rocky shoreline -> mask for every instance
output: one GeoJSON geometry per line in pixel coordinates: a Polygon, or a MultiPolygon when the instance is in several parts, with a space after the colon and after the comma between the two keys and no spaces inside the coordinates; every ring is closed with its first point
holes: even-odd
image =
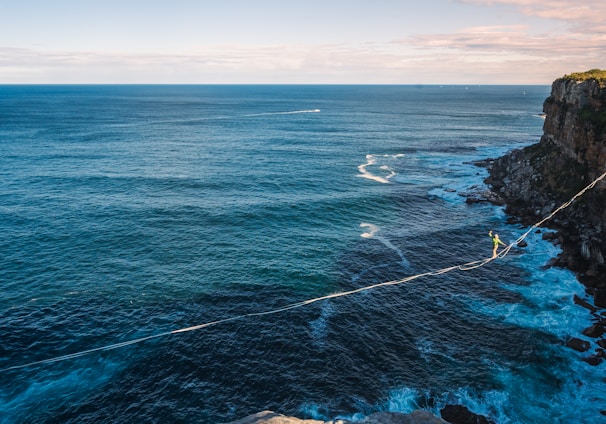
{"type": "MultiPolygon", "coordinates": [[[[512,152],[502,157],[477,164],[489,169],[489,176],[485,181],[492,190],[468,201],[484,200],[504,206],[510,222],[518,222],[524,225],[532,225],[566,202],[606,171],[606,83],[597,79],[578,80],[565,77],[554,81],[550,96],[544,101],[543,110],[545,115],[544,134],[539,143],[512,152]]],[[[566,342],[567,346],[581,352],[593,352],[582,359],[592,365],[599,365],[606,357],[606,268],[604,259],[606,255],[606,178],[569,206],[545,223],[544,227],[556,230],[556,233],[544,233],[543,237],[560,246],[563,251],[548,265],[566,268],[574,272],[586,289],[586,298],[574,297],[574,302],[591,312],[593,324],[582,332],[593,343],[573,336],[566,342]]]]}

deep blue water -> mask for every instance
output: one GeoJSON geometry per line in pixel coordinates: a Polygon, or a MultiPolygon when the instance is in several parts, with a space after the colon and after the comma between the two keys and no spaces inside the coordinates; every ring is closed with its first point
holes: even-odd
{"type": "Polygon", "coordinates": [[[276,314],[244,318],[51,363],[15,367],[218,320],[253,313],[490,256],[489,229],[494,228],[505,241],[515,240],[525,229],[506,224],[502,209],[488,205],[467,205],[460,193],[481,185],[486,172],[469,162],[500,155],[510,149],[537,142],[542,134],[541,104],[550,92],[545,86],[0,86],[0,423],[223,423],[266,409],[308,419],[359,418],[380,410],[408,412],[421,407],[436,412],[446,403],[460,403],[501,423],[598,423],[606,398],[598,396],[601,376],[562,343],[590,324],[588,313],[572,304],[572,295],[585,293],[570,272],[540,267],[558,251],[533,233],[529,247],[474,271],[459,271],[328,300],[276,314]]]}

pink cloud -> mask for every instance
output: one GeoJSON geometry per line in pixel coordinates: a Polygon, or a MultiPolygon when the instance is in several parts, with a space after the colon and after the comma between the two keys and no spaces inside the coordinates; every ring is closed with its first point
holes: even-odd
{"type": "Polygon", "coordinates": [[[518,26],[511,27],[491,27],[469,28],[452,34],[436,34],[416,36],[406,42],[412,41],[417,47],[426,48],[437,47],[467,51],[502,52],[551,57],[558,55],[575,56],[583,56],[588,54],[606,56],[606,34],[593,33],[589,34],[572,33],[553,35],[554,34],[531,35],[526,32],[524,27],[518,26]]]}
{"type": "Polygon", "coordinates": [[[586,31],[595,31],[596,27],[604,29],[604,21],[606,14],[606,2],[603,0],[585,0],[581,1],[577,0],[459,0],[461,3],[483,5],[489,6],[494,5],[508,5],[516,7],[525,15],[537,17],[545,19],[558,20],[572,23],[576,28],[580,28],[586,31]]]}

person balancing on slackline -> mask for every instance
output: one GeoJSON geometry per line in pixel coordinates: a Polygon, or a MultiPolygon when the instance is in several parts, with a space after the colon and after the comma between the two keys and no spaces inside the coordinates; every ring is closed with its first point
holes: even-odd
{"type": "Polygon", "coordinates": [[[488,234],[492,241],[493,245],[493,252],[492,258],[498,257],[497,256],[497,251],[499,244],[506,246],[506,244],[502,242],[499,238],[498,234],[495,233],[493,236],[493,230],[490,230],[488,234]]]}

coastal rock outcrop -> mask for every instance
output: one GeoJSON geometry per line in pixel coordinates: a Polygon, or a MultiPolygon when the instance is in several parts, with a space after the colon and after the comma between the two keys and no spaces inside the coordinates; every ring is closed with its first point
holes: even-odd
{"type": "MultiPolygon", "coordinates": [[[[360,424],[447,424],[449,423],[439,418],[427,411],[417,410],[409,414],[405,414],[393,412],[381,412],[375,413],[356,423],[360,424]]],[[[229,424],[351,424],[346,420],[333,420],[329,421],[305,420],[286,416],[270,411],[264,411],[231,423],[229,424]]]]}
{"type": "MultiPolygon", "coordinates": [[[[472,412],[462,405],[447,405],[440,410],[441,418],[428,411],[422,410],[416,410],[408,414],[393,412],[376,412],[364,418],[360,421],[356,421],[357,424],[494,424],[494,422],[483,416],[472,412]]],[[[339,419],[328,421],[322,421],[310,419],[306,420],[282,415],[272,411],[264,411],[227,424],[353,424],[352,422],[343,419],[339,419]]]]}
{"type": "MultiPolygon", "coordinates": [[[[517,217],[525,224],[533,224],[570,199],[583,188],[606,171],[606,71],[594,70],[583,74],[574,74],[555,80],[552,85],[551,94],[544,102],[543,111],[545,115],[544,134],[538,144],[514,151],[489,163],[490,176],[485,181],[506,205],[506,213],[517,217]]],[[[554,264],[568,268],[577,273],[579,280],[587,286],[596,306],[606,307],[606,181],[602,181],[544,225],[558,231],[563,252],[554,264]]]]}
{"type": "MultiPolygon", "coordinates": [[[[490,175],[485,181],[493,190],[492,196],[500,198],[498,204],[505,204],[507,213],[527,225],[532,225],[550,214],[606,172],[606,71],[594,70],[583,73],[567,75],[553,82],[550,96],[544,101],[543,110],[545,116],[544,133],[539,143],[514,151],[500,158],[479,164],[488,167],[490,175]]],[[[579,352],[588,352],[592,347],[595,353],[580,359],[594,366],[600,365],[606,357],[606,321],[605,316],[606,298],[606,177],[544,224],[544,226],[557,230],[557,236],[551,240],[561,245],[562,253],[548,265],[565,267],[575,272],[580,282],[585,285],[587,293],[593,296],[593,304],[575,295],[574,302],[590,311],[594,324],[583,331],[583,335],[592,341],[572,337],[567,340],[566,346],[579,352]]]]}

